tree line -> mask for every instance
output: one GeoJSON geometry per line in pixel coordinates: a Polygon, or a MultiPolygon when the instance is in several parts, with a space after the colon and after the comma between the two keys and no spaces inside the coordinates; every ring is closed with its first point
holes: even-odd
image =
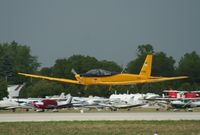
{"type": "Polygon", "coordinates": [[[99,60],[94,57],[77,54],[71,56],[67,58],[57,59],[52,67],[44,67],[40,68],[40,64],[37,59],[37,57],[31,55],[31,50],[28,46],[19,44],[14,41],[10,43],[0,43],[0,98],[7,96],[7,85],[18,84],[26,82],[26,86],[22,89],[20,93],[20,97],[42,97],[52,95],[57,95],[61,93],[61,92],[70,93],[74,96],[87,96],[91,95],[108,97],[108,96],[116,91],[119,93],[124,93],[128,91],[131,93],[138,93],[136,92],[144,93],[151,92],[161,94],[163,89],[170,89],[170,88],[182,90],[190,90],[188,91],[197,90],[200,88],[200,56],[194,51],[189,53],[185,53],[177,63],[173,57],[168,55],[164,52],[156,52],[151,44],[146,44],[140,45],[137,47],[136,54],[137,54],[136,58],[130,61],[124,69],[115,62],[106,60],[99,60]],[[190,77],[189,79],[170,81],[155,83],[144,84],[127,86],[103,86],[93,85],[86,88],[82,85],[61,83],[57,82],[53,82],[46,80],[30,78],[18,75],[17,73],[20,72],[36,74],[55,77],[75,79],[73,73],[71,72],[72,68],[78,73],[84,73],[91,69],[95,69],[99,68],[111,71],[133,73],[138,74],[144,62],[145,58],[147,54],[153,54],[152,76],[174,76],[185,75],[190,77]]]}

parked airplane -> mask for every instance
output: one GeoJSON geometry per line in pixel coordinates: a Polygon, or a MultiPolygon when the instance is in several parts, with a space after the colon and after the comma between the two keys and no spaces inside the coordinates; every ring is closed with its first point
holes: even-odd
{"type": "Polygon", "coordinates": [[[14,110],[13,111],[14,113],[16,109],[19,108],[26,109],[28,112],[28,110],[33,108],[32,103],[34,102],[36,102],[42,99],[36,98],[29,98],[25,99],[19,98],[5,98],[7,97],[3,98],[4,99],[0,101],[0,109],[14,110]]]}
{"type": "Polygon", "coordinates": [[[167,96],[163,95],[163,98],[167,98],[173,100],[173,99],[182,98],[193,99],[199,97],[199,94],[197,93],[200,93],[200,91],[179,91],[171,89],[172,90],[165,90],[162,92],[166,92],[169,94],[167,96]]]}
{"type": "Polygon", "coordinates": [[[19,108],[20,107],[18,102],[15,101],[7,98],[2,98],[4,99],[0,101],[0,109],[9,109],[13,110],[13,112],[17,109],[15,108],[19,108]]]}
{"type": "Polygon", "coordinates": [[[71,100],[72,102],[72,98],[71,95],[68,95],[68,97],[64,99],[42,99],[41,101],[35,102],[32,103],[32,106],[34,106],[38,112],[41,111],[43,112],[45,109],[54,109],[54,111],[57,111],[58,108],[65,108],[72,107],[71,100]]]}
{"type": "Polygon", "coordinates": [[[72,83],[86,85],[130,85],[136,84],[151,83],[165,81],[181,79],[188,78],[187,76],[169,77],[157,77],[151,76],[152,59],[152,55],[147,55],[147,56],[144,63],[142,68],[139,74],[135,74],[121,73],[112,72],[101,69],[94,69],[87,72],[83,74],[77,74],[73,69],[72,71],[75,75],[76,80],[67,79],[63,78],[57,78],[45,76],[37,75],[22,73],[17,73],[24,76],[26,76],[36,78],[40,78],[49,80],[63,82],[68,83],[72,83]]]}
{"type": "Polygon", "coordinates": [[[96,96],[95,97],[91,96],[88,97],[73,97],[73,99],[72,104],[74,109],[79,110],[83,110],[81,111],[85,110],[96,109],[99,111],[103,109],[105,107],[99,104],[101,104],[109,102],[109,100],[110,99],[96,96]]]}
{"type": "Polygon", "coordinates": [[[19,95],[20,90],[25,86],[25,82],[24,84],[10,85],[7,87],[8,94],[8,98],[12,98],[20,96],[19,95]]]}
{"type": "Polygon", "coordinates": [[[174,110],[175,111],[178,109],[187,109],[188,111],[192,111],[192,108],[200,107],[200,99],[193,99],[181,98],[170,102],[170,104],[174,110]]]}
{"type": "Polygon", "coordinates": [[[199,95],[200,91],[179,91],[171,89],[172,90],[164,90],[163,92],[169,93],[168,94],[167,96],[163,94],[163,97],[161,98],[156,98],[153,100],[157,102],[154,102],[160,105],[160,106],[164,106],[168,109],[172,109],[176,110],[181,109],[188,109],[188,107],[191,112],[191,108],[200,107],[200,100],[199,95]]]}
{"type": "Polygon", "coordinates": [[[109,98],[109,102],[101,104],[99,104],[105,107],[109,107],[112,110],[123,109],[127,109],[129,110],[130,108],[142,106],[146,104],[146,101],[144,99],[146,95],[147,94],[142,94],[136,93],[138,94],[112,94],[109,98]]]}

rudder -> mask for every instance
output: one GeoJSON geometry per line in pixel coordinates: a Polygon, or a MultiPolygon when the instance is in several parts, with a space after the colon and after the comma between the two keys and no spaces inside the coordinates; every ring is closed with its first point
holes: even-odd
{"type": "Polygon", "coordinates": [[[152,55],[147,55],[147,56],[141,70],[139,75],[144,76],[151,76],[152,60],[152,55]]]}

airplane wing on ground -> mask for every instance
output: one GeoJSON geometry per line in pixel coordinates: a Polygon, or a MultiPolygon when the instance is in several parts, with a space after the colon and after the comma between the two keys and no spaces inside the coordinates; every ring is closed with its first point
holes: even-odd
{"type": "Polygon", "coordinates": [[[198,97],[196,98],[158,98],[155,100],[166,100],[170,101],[182,99],[183,100],[200,100],[200,98],[198,97]]]}
{"type": "Polygon", "coordinates": [[[45,76],[37,75],[22,73],[17,73],[20,75],[31,77],[36,78],[46,79],[49,80],[62,82],[69,83],[81,84],[78,82],[80,81],[74,80],[62,78],[60,78],[49,77],[45,76]]]}
{"type": "Polygon", "coordinates": [[[148,79],[133,81],[128,81],[114,82],[108,81],[110,82],[97,82],[94,84],[107,85],[128,85],[137,84],[150,83],[159,82],[166,81],[175,80],[189,78],[186,76],[180,76],[176,77],[160,77],[156,78],[158,77],[152,77],[156,79],[148,79]]]}

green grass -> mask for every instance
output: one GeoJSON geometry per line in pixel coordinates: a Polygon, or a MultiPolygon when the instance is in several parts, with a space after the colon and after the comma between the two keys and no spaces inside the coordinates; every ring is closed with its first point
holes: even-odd
{"type": "Polygon", "coordinates": [[[153,135],[155,131],[157,131],[159,135],[200,135],[200,121],[72,121],[74,122],[66,121],[62,121],[60,122],[4,122],[0,123],[0,135],[153,135]]]}

